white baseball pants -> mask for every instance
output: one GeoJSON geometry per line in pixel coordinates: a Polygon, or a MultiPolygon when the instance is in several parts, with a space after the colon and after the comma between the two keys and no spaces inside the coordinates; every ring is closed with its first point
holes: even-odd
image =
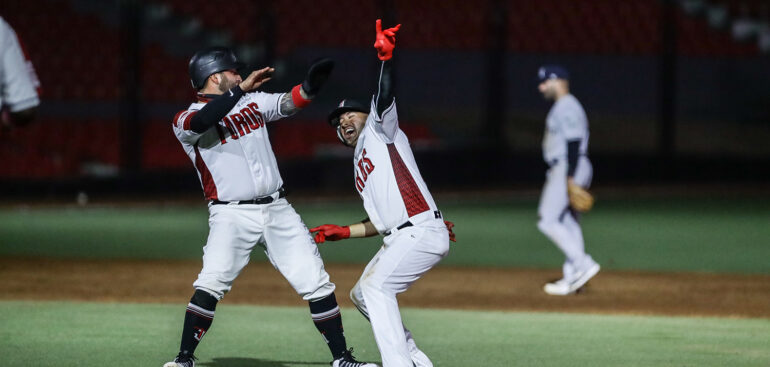
{"type": "Polygon", "coordinates": [[[403,325],[396,296],[405,291],[418,279],[448,254],[449,248],[448,232],[442,220],[438,219],[399,230],[384,238],[384,245],[368,264],[358,282],[351,291],[351,298],[361,312],[369,318],[382,359],[383,367],[412,367],[415,362],[420,366],[432,367],[432,363],[417,347],[410,331],[403,325]]]}
{"type": "MultiPolygon", "coordinates": [[[[568,164],[566,159],[560,159],[556,164],[550,167],[546,174],[547,178],[542,191],[538,210],[539,220],[537,225],[539,230],[547,236],[566,255],[566,260],[563,266],[564,278],[568,280],[578,271],[594,262],[585,252],[583,235],[580,225],[569,209],[569,199],[567,191],[567,174],[568,164]]],[[[573,178],[577,184],[585,188],[590,186],[593,171],[591,163],[586,156],[580,156],[573,178]]]]}
{"type": "Polygon", "coordinates": [[[272,264],[289,282],[294,289],[305,300],[312,301],[324,298],[334,291],[335,285],[331,283],[316,245],[307,228],[299,216],[285,198],[281,198],[269,204],[219,205],[209,205],[209,224],[210,230],[207,243],[203,249],[203,267],[197,279],[193,284],[194,288],[204,290],[221,300],[232,287],[232,283],[249,261],[251,252],[257,243],[262,247],[272,264]]]}

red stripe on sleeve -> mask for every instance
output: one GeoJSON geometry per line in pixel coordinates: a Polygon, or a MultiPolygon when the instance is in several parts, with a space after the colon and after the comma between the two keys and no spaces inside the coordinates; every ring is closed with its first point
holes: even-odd
{"type": "Polygon", "coordinates": [[[187,111],[188,110],[184,110],[177,113],[174,117],[172,121],[172,125],[177,126],[179,126],[178,123],[179,118],[183,113],[187,111]]]}
{"type": "Polygon", "coordinates": [[[183,129],[186,130],[190,130],[190,124],[191,118],[199,111],[196,111],[189,113],[184,120],[183,125],[183,129]]]}
{"type": "Polygon", "coordinates": [[[173,120],[173,126],[180,127],[185,130],[190,130],[190,123],[191,119],[198,111],[183,110],[176,114],[173,120]],[[179,119],[187,112],[183,120],[179,119]]]}
{"type": "Polygon", "coordinates": [[[397,183],[405,206],[409,217],[429,210],[429,207],[412,176],[408,169],[401,158],[394,144],[387,144],[388,150],[397,183]]]}

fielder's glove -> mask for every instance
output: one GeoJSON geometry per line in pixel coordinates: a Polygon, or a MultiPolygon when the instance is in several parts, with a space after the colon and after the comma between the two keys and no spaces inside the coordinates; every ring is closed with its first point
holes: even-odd
{"type": "Polygon", "coordinates": [[[315,61],[308,71],[306,79],[302,82],[302,88],[309,96],[315,96],[329,77],[334,67],[334,61],[329,58],[323,58],[315,61]]]}
{"type": "Polygon", "coordinates": [[[378,52],[378,58],[383,61],[391,60],[393,50],[395,46],[395,34],[400,28],[400,24],[394,27],[383,30],[382,31],[381,20],[377,18],[376,23],[376,39],[374,46],[378,52]]]}
{"type": "Polygon", "coordinates": [[[450,221],[444,220],[444,222],[446,226],[449,233],[449,238],[452,242],[456,242],[456,237],[453,231],[454,223],[450,221]]]}
{"type": "Polygon", "coordinates": [[[331,241],[335,241],[350,238],[350,228],[347,226],[341,226],[330,224],[325,224],[311,229],[310,228],[310,232],[317,232],[314,238],[315,242],[319,244],[325,242],[326,238],[331,241]]]}
{"type": "Polygon", "coordinates": [[[568,193],[570,205],[573,209],[579,212],[587,212],[591,209],[593,205],[595,200],[592,194],[590,193],[582,187],[578,185],[571,180],[568,180],[568,193]]]}

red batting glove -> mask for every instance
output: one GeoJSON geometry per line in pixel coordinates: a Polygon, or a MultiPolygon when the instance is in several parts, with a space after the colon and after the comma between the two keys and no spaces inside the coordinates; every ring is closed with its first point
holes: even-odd
{"type": "Polygon", "coordinates": [[[392,58],[392,53],[395,46],[395,33],[399,30],[401,25],[399,23],[396,27],[389,28],[383,31],[381,25],[381,19],[376,19],[376,40],[374,44],[375,49],[378,51],[378,58],[383,61],[386,61],[392,58]]]}
{"type": "Polygon", "coordinates": [[[327,239],[331,241],[335,241],[350,238],[350,228],[347,226],[341,226],[330,224],[325,224],[320,226],[310,229],[310,232],[317,232],[314,239],[316,243],[323,243],[327,239]]]}
{"type": "Polygon", "coordinates": [[[454,223],[450,221],[444,220],[444,222],[446,226],[449,233],[449,238],[452,242],[456,242],[456,237],[453,231],[454,223]]]}

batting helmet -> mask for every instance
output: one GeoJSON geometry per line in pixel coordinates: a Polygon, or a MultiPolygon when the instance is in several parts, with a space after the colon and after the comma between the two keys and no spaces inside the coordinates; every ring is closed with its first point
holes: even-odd
{"type": "Polygon", "coordinates": [[[205,84],[206,79],[211,75],[226,70],[243,68],[244,64],[239,62],[233,51],[227,47],[210,47],[196,52],[189,61],[189,74],[192,85],[195,89],[201,89],[205,84]]]}
{"type": "Polygon", "coordinates": [[[328,123],[334,127],[336,127],[340,124],[339,117],[344,113],[350,111],[354,111],[366,113],[370,113],[370,109],[366,108],[364,104],[355,100],[347,99],[343,99],[338,105],[328,116],[328,123]]]}

